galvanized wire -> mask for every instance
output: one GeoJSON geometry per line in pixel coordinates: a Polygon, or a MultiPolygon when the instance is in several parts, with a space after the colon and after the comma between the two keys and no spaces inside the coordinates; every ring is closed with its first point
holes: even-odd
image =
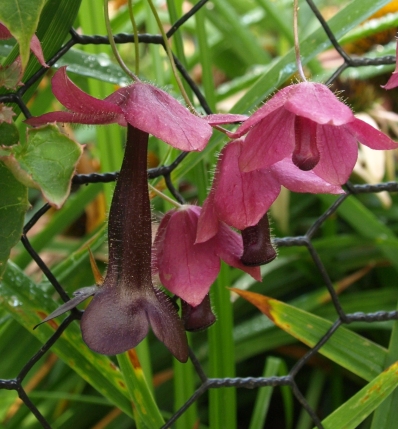
{"type": "MultiPolygon", "coordinates": [[[[161,429],[169,428],[196,400],[210,389],[229,387],[251,389],[267,386],[290,386],[296,399],[311,417],[315,426],[319,429],[324,429],[320,419],[308,403],[296,384],[295,378],[304,365],[311,359],[342,325],[358,321],[371,323],[398,319],[398,311],[381,311],[370,313],[359,312],[351,314],[345,313],[334,288],[331,279],[311,241],[314,235],[329,217],[335,214],[340,205],[353,195],[365,193],[398,192],[398,182],[358,185],[346,184],[346,194],[341,196],[311,225],[303,236],[276,238],[272,242],[278,247],[303,246],[307,248],[311,259],[321,275],[330,295],[337,314],[336,320],[315,346],[310,349],[290,370],[287,376],[232,378],[208,378],[194,352],[190,349],[190,359],[201,382],[193,395],[186,402],[169,420],[161,429]]],[[[75,308],[36,354],[30,358],[14,379],[0,379],[0,389],[15,390],[20,398],[45,429],[52,429],[50,425],[30,399],[23,388],[22,384],[26,376],[32,368],[52,347],[72,321],[80,319],[82,312],[75,308]]],[[[325,84],[330,84],[338,78],[344,70],[351,67],[394,64],[396,57],[388,56],[376,59],[364,58],[353,58],[343,50],[312,0],[306,1],[324,29],[332,44],[345,62],[331,75],[325,84]]],[[[47,203],[38,210],[24,227],[21,240],[25,248],[64,301],[69,301],[69,296],[40,256],[30,244],[27,233],[50,207],[47,203]]],[[[71,48],[76,45],[109,44],[107,36],[93,35],[80,35],[72,28],[70,32],[71,38],[47,63],[52,66],[71,48]]],[[[16,104],[27,118],[32,116],[22,97],[27,90],[44,75],[47,69],[42,67],[18,90],[0,96],[0,102],[16,104]]],[[[182,152],[171,164],[148,170],[148,178],[164,177],[166,186],[178,201],[184,201],[172,182],[171,173],[190,153],[182,152]]],[[[107,183],[117,180],[117,171],[103,174],[75,174],[72,183],[77,186],[95,183],[107,183]]],[[[206,113],[211,113],[205,98],[179,60],[175,57],[178,70],[192,89],[206,113]]],[[[187,13],[175,23],[171,27],[167,34],[169,38],[208,1],[201,0],[187,13]]],[[[161,35],[139,34],[139,43],[164,45],[161,35]]],[[[134,43],[134,36],[130,34],[118,34],[114,36],[116,44],[134,43]]]]}

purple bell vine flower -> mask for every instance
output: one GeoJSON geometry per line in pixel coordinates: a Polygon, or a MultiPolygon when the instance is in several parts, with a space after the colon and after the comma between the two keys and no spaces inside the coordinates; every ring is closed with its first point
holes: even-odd
{"type": "Polygon", "coordinates": [[[219,222],[217,233],[210,239],[204,242],[196,243],[198,221],[202,207],[191,205],[184,205],[177,209],[173,209],[165,214],[159,226],[154,243],[154,265],[159,274],[162,285],[193,307],[197,307],[202,303],[219,272],[221,259],[229,265],[240,269],[248,273],[257,280],[261,282],[261,275],[258,267],[247,267],[240,261],[243,251],[242,237],[223,223],[219,222]]]}
{"type": "Polygon", "coordinates": [[[29,125],[37,126],[52,122],[61,122],[85,124],[106,124],[117,123],[123,126],[130,125],[147,133],[151,134],[178,149],[185,151],[200,151],[204,149],[212,133],[212,126],[243,121],[247,119],[245,115],[225,114],[216,114],[200,117],[193,114],[170,95],[156,87],[150,84],[138,81],[117,90],[103,100],[91,96],[80,89],[69,79],[66,73],[66,67],[61,67],[52,78],[52,89],[55,96],[69,111],[52,112],[25,120],[29,125]]]}
{"type": "Polygon", "coordinates": [[[398,144],[381,132],[365,122],[356,118],[350,108],[340,101],[326,85],[310,82],[301,82],[282,89],[260,108],[234,132],[228,135],[233,138],[238,138],[247,134],[242,149],[239,163],[241,171],[248,172],[267,168],[289,157],[297,167],[304,171],[312,170],[322,179],[334,185],[342,185],[347,181],[355,165],[358,155],[358,141],[373,149],[396,149],[398,144]]]}
{"type": "MultiPolygon", "coordinates": [[[[219,157],[211,190],[203,206],[198,223],[197,243],[201,243],[211,239],[217,233],[221,221],[237,229],[244,231],[248,228],[257,226],[281,191],[282,185],[294,192],[325,193],[337,194],[344,192],[340,186],[331,184],[317,176],[314,171],[303,171],[296,167],[288,157],[266,168],[261,168],[248,172],[242,172],[239,165],[246,144],[244,137],[227,144],[222,150],[219,157]]],[[[253,241],[253,232],[251,234],[251,241],[253,241]]],[[[272,257],[270,253],[267,259],[272,257]]]]}
{"type": "Polygon", "coordinates": [[[67,302],[46,318],[45,322],[73,308],[90,296],[95,295],[81,318],[81,329],[83,339],[90,349],[102,354],[111,355],[122,353],[138,345],[147,335],[150,325],[155,334],[179,361],[186,362],[188,358],[188,347],[184,327],[176,309],[167,295],[152,285],[151,238],[151,215],[147,181],[147,154],[148,134],[128,124],[127,142],[122,167],[119,174],[110,209],[108,229],[109,265],[102,287],[88,287],[76,291],[73,299],[67,302]]]}

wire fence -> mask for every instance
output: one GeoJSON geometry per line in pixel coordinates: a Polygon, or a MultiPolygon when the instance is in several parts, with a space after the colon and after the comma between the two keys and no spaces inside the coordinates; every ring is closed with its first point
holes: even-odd
{"type": "MultiPolygon", "coordinates": [[[[267,386],[289,386],[297,400],[311,417],[315,426],[319,429],[324,428],[319,417],[311,407],[298,387],[295,378],[304,365],[317,353],[341,326],[357,322],[374,322],[398,320],[398,311],[380,311],[372,313],[358,313],[347,314],[343,309],[331,279],[323,264],[321,259],[312,242],[314,236],[326,220],[330,218],[347,199],[357,194],[386,192],[398,192],[398,182],[390,182],[370,185],[354,185],[347,183],[345,187],[346,193],[341,196],[310,226],[305,234],[301,236],[278,238],[273,239],[273,244],[277,247],[305,246],[308,251],[327,288],[337,314],[336,320],[315,346],[310,349],[290,370],[287,376],[232,378],[208,378],[194,352],[190,349],[190,359],[200,380],[200,385],[189,399],[168,421],[161,429],[168,428],[200,397],[210,389],[225,388],[239,388],[252,389],[267,386]]],[[[28,373],[37,362],[42,359],[72,322],[81,318],[82,311],[73,308],[70,315],[60,324],[56,331],[40,349],[27,362],[16,377],[11,379],[0,379],[0,389],[15,390],[20,398],[44,428],[51,429],[51,426],[31,400],[23,388],[23,383],[28,373]]],[[[344,51],[337,41],[325,20],[312,0],[306,0],[311,9],[321,24],[332,44],[345,62],[327,79],[326,84],[331,84],[348,68],[353,67],[395,64],[395,56],[387,56],[376,59],[364,58],[353,58],[344,51]]],[[[65,290],[30,243],[27,234],[36,223],[50,208],[50,204],[46,204],[38,210],[24,227],[21,240],[26,250],[42,271],[65,302],[70,299],[65,290]]],[[[70,32],[70,40],[47,63],[52,67],[72,46],[93,44],[102,45],[109,44],[108,37],[97,35],[80,35],[72,28],[70,32]]],[[[43,67],[18,90],[0,96],[0,102],[17,104],[26,118],[31,117],[29,109],[22,98],[26,91],[48,71],[43,67]]],[[[164,176],[166,185],[175,198],[183,203],[183,199],[173,184],[171,178],[171,172],[190,154],[184,151],[171,164],[148,170],[148,179],[164,176]]],[[[117,171],[104,174],[76,174],[73,179],[73,184],[78,186],[94,183],[107,183],[117,180],[117,171]]],[[[201,91],[178,59],[174,57],[179,71],[194,93],[206,113],[212,113],[201,91]]],[[[172,25],[167,34],[168,39],[191,17],[206,4],[208,0],[201,0],[187,13],[172,25]]],[[[139,43],[164,45],[161,35],[139,34],[139,43]]],[[[133,34],[116,34],[115,39],[117,44],[134,43],[133,34]]]]}

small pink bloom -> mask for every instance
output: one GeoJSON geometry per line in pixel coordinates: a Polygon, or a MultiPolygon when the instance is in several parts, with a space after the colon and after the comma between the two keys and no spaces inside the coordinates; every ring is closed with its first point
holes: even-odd
{"type": "Polygon", "coordinates": [[[243,245],[241,236],[222,223],[218,224],[218,233],[211,239],[202,243],[195,244],[199,214],[202,207],[187,205],[179,209],[175,209],[168,212],[161,221],[155,240],[155,263],[162,285],[194,307],[198,306],[206,296],[211,285],[215,280],[220,269],[220,258],[228,264],[249,273],[256,280],[261,281],[261,275],[258,267],[246,267],[240,261],[243,251],[243,245]]]}
{"type": "Polygon", "coordinates": [[[248,172],[242,172],[239,167],[240,158],[245,146],[245,140],[241,138],[226,145],[221,152],[211,190],[204,204],[199,220],[197,242],[202,242],[208,240],[216,234],[218,230],[219,220],[237,229],[242,230],[258,224],[279,194],[282,185],[295,192],[322,193],[338,194],[343,192],[340,186],[330,184],[319,177],[312,171],[305,172],[296,167],[288,157],[266,168],[258,169],[248,172]]]}
{"type": "MultiPolygon", "coordinates": [[[[41,65],[45,67],[49,67],[48,66],[45,62],[40,42],[35,33],[32,37],[30,44],[30,49],[36,57],[41,65]]],[[[6,40],[13,37],[9,30],[2,24],[0,22],[0,40],[6,40]]]]}
{"type": "Polygon", "coordinates": [[[153,135],[176,148],[186,151],[199,151],[203,150],[212,134],[212,125],[245,121],[246,116],[240,115],[215,114],[204,117],[199,117],[194,115],[171,96],[153,85],[141,82],[136,82],[126,87],[119,89],[103,100],[92,97],[76,86],[68,77],[66,73],[66,67],[62,67],[55,74],[52,80],[52,88],[56,98],[70,111],[66,112],[54,112],[31,118],[25,121],[31,125],[36,126],[45,124],[49,122],[63,122],[87,124],[104,124],[117,123],[125,127],[128,123],[136,128],[153,135]]]}
{"type": "Polygon", "coordinates": [[[386,85],[383,86],[383,84],[381,87],[387,90],[389,90],[398,87],[398,41],[397,39],[396,54],[396,67],[390,78],[386,84],[386,85]]]}
{"type": "Polygon", "coordinates": [[[319,83],[305,82],[289,86],[281,90],[253,115],[240,126],[235,133],[228,133],[233,138],[241,137],[247,133],[239,163],[241,170],[247,172],[267,168],[288,157],[303,171],[313,170],[315,174],[331,184],[340,185],[346,182],[354,167],[358,154],[358,141],[374,149],[396,149],[398,145],[387,136],[361,120],[355,117],[349,107],[340,101],[327,86],[319,83]]]}

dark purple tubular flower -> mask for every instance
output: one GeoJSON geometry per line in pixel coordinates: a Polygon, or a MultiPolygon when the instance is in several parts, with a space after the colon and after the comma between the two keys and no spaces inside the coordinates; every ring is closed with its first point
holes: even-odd
{"type": "MultiPolygon", "coordinates": [[[[201,207],[192,205],[185,205],[178,209],[174,209],[166,213],[159,226],[155,240],[154,247],[155,254],[154,259],[155,268],[159,273],[160,280],[163,286],[193,307],[199,306],[207,295],[212,284],[216,279],[220,269],[220,259],[232,266],[248,273],[257,280],[261,282],[261,275],[258,267],[246,267],[240,260],[243,253],[243,246],[242,237],[223,223],[219,222],[217,233],[210,240],[200,243],[195,242],[197,234],[198,219],[201,211],[201,207]]],[[[204,308],[198,310],[198,317],[204,308]]]]}
{"type": "Polygon", "coordinates": [[[181,315],[185,330],[193,332],[199,331],[207,328],[212,325],[216,321],[216,317],[212,311],[210,299],[209,294],[207,294],[199,305],[195,306],[195,307],[189,304],[185,301],[181,299],[181,315]]]}
{"type": "Polygon", "coordinates": [[[258,266],[266,264],[272,261],[276,258],[277,254],[271,242],[269,221],[267,212],[256,225],[248,227],[241,231],[242,235],[244,251],[240,261],[245,265],[250,266],[258,266]]]}
{"type": "Polygon", "coordinates": [[[52,122],[61,122],[85,124],[104,124],[117,123],[123,126],[128,124],[147,133],[151,134],[178,149],[186,151],[199,151],[203,150],[212,134],[212,126],[243,121],[247,119],[245,115],[223,114],[216,114],[200,117],[193,114],[167,93],[152,85],[139,81],[118,90],[102,100],[93,97],[78,88],[68,77],[66,73],[66,67],[61,67],[52,78],[52,90],[56,97],[69,111],[65,112],[52,112],[24,121],[30,125],[37,126],[52,122]]]}
{"type": "Polygon", "coordinates": [[[316,175],[331,184],[342,185],[347,181],[355,165],[358,154],[358,141],[373,149],[396,149],[398,145],[387,136],[362,120],[356,118],[350,108],[340,101],[327,86],[319,83],[303,82],[282,89],[259,109],[234,132],[228,134],[235,139],[247,134],[239,163],[242,171],[247,172],[267,168],[289,157],[297,167],[304,171],[313,170],[316,175]]]}
{"type": "Polygon", "coordinates": [[[186,362],[188,357],[188,346],[183,324],[170,299],[161,291],[153,287],[151,273],[151,216],[147,182],[147,152],[148,134],[128,125],[127,141],[122,168],[121,168],[114,193],[109,216],[108,232],[109,254],[109,265],[103,285],[99,288],[85,288],[75,293],[75,297],[49,316],[45,321],[57,316],[72,308],[94,293],[94,297],[81,318],[81,328],[83,339],[90,348],[99,353],[110,355],[121,353],[137,346],[147,335],[150,325],[155,334],[179,361],[186,362]]]}
{"type": "Polygon", "coordinates": [[[220,221],[244,232],[244,244],[253,243],[250,247],[254,251],[254,239],[259,247],[270,252],[266,259],[270,259],[272,254],[271,248],[267,248],[263,240],[267,240],[264,234],[267,220],[266,213],[279,194],[282,185],[295,192],[324,193],[338,194],[344,192],[340,186],[330,184],[319,177],[312,171],[303,171],[296,167],[288,157],[267,168],[257,169],[246,173],[241,171],[239,167],[240,158],[246,143],[242,138],[231,142],[222,149],[217,165],[211,190],[203,205],[198,224],[197,242],[203,242],[212,238],[218,231],[220,221]],[[254,231],[261,232],[262,237],[254,238],[254,231]]]}

